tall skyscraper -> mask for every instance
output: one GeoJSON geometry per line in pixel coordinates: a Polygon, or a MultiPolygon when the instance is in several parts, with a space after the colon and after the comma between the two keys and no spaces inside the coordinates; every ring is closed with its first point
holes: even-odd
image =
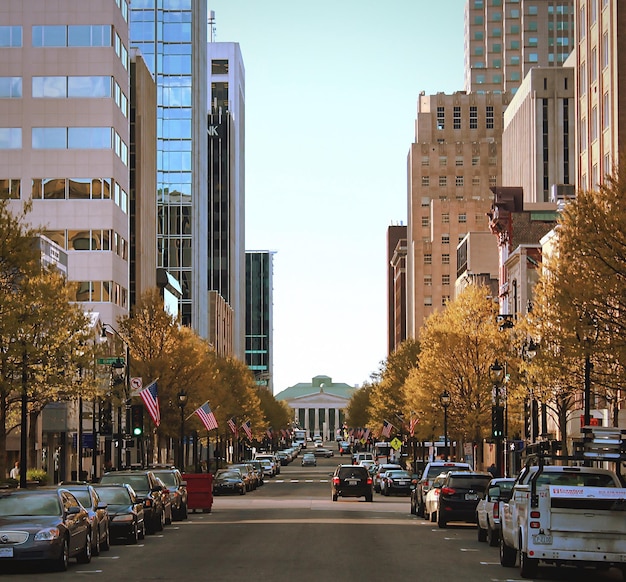
{"type": "Polygon", "coordinates": [[[246,251],[246,363],[254,374],[258,385],[266,387],[272,394],[273,390],[273,253],[269,251],[246,251]]]}
{"type": "MultiPolygon", "coordinates": [[[[129,309],[130,166],[130,66],[128,32],[128,6],[126,0],[60,0],[52,4],[35,0],[4,0],[0,7],[0,195],[14,201],[16,211],[30,197],[34,202],[27,219],[68,253],[68,279],[79,284],[75,299],[99,314],[102,321],[112,323],[129,309]]],[[[136,66],[144,67],[140,59],[136,66]]]]}
{"type": "Polygon", "coordinates": [[[465,11],[465,88],[467,92],[507,91],[514,94],[531,67],[561,66],[574,47],[574,0],[467,0],[465,11]]]}
{"type": "Polygon", "coordinates": [[[581,189],[595,188],[604,181],[606,175],[612,173],[614,164],[618,163],[625,152],[626,126],[626,91],[623,86],[626,75],[626,53],[624,46],[626,31],[626,6],[622,0],[576,0],[576,25],[577,47],[573,62],[576,72],[576,117],[579,121],[578,134],[578,166],[577,187],[581,189]]]}
{"type": "Polygon", "coordinates": [[[208,337],[208,254],[207,247],[209,210],[208,206],[207,73],[207,8],[205,0],[166,0],[156,3],[152,0],[134,0],[130,6],[130,44],[140,50],[157,83],[157,266],[165,269],[179,281],[182,289],[180,312],[182,323],[191,326],[203,337],[208,337]]]}

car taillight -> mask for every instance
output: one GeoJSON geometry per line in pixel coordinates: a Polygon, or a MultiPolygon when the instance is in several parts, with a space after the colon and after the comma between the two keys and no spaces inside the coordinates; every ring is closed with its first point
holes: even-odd
{"type": "Polygon", "coordinates": [[[445,487],[441,489],[440,493],[444,495],[454,495],[456,492],[455,488],[445,487]]]}
{"type": "Polygon", "coordinates": [[[145,500],[144,501],[144,506],[147,507],[151,507],[152,505],[152,499],[147,499],[145,500]]]}
{"type": "Polygon", "coordinates": [[[493,517],[495,518],[499,518],[499,504],[497,503],[495,503],[493,507],[493,517]]]}
{"type": "Polygon", "coordinates": [[[341,482],[340,481],[339,477],[333,477],[332,482],[333,480],[333,484],[337,485],[341,482]]]}
{"type": "Polygon", "coordinates": [[[370,485],[374,482],[373,481],[371,477],[368,477],[367,480],[367,484],[370,485]]]}
{"type": "Polygon", "coordinates": [[[423,482],[423,487],[427,488],[429,486],[429,482],[427,480],[423,482]]]}
{"type": "Polygon", "coordinates": [[[530,513],[530,517],[536,519],[540,518],[540,512],[538,511],[531,511],[530,513]]]}

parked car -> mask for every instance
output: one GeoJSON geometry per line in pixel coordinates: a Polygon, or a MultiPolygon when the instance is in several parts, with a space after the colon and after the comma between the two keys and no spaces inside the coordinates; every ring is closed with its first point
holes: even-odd
{"type": "Polygon", "coordinates": [[[477,523],[478,541],[482,542],[487,541],[490,546],[497,546],[499,541],[501,508],[502,502],[510,500],[513,485],[516,480],[513,478],[494,478],[488,483],[484,497],[479,501],[476,509],[477,517],[477,523]]]}
{"type": "Polygon", "coordinates": [[[230,466],[230,468],[236,469],[240,469],[245,478],[247,475],[248,491],[252,491],[256,489],[259,485],[258,476],[252,466],[246,463],[238,463],[230,466]]]}
{"type": "Polygon", "coordinates": [[[350,443],[346,441],[341,441],[343,442],[339,442],[338,449],[339,452],[342,457],[345,454],[351,454],[352,448],[350,443]]]}
{"type": "Polygon", "coordinates": [[[424,516],[425,497],[432,485],[433,480],[441,473],[453,470],[458,471],[471,471],[470,465],[465,463],[440,460],[427,463],[411,493],[411,513],[420,516],[424,516]]]}
{"type": "Polygon", "coordinates": [[[153,534],[163,530],[165,523],[165,509],[162,491],[163,483],[159,483],[158,479],[151,470],[125,470],[106,473],[101,477],[100,484],[107,484],[113,483],[115,484],[126,483],[130,485],[138,496],[142,499],[144,507],[144,517],[146,533],[153,534]]]}
{"type": "Polygon", "coordinates": [[[252,466],[257,476],[258,482],[258,486],[264,485],[265,471],[264,473],[263,467],[260,461],[256,460],[246,460],[243,462],[252,466]]]}
{"type": "Polygon", "coordinates": [[[213,495],[228,494],[236,494],[245,495],[247,488],[243,475],[240,470],[221,469],[216,472],[213,481],[213,495]]]}
{"type": "Polygon", "coordinates": [[[489,473],[462,472],[450,471],[440,489],[437,517],[437,523],[440,528],[445,528],[449,521],[460,521],[476,523],[476,506],[484,494],[487,486],[492,477],[489,473]]]}
{"type": "Polygon", "coordinates": [[[111,538],[117,540],[122,539],[131,544],[136,544],[139,539],[144,539],[146,531],[144,506],[143,501],[135,492],[130,484],[96,484],[94,487],[101,500],[106,503],[110,518],[110,532],[111,538]]]}
{"type": "Polygon", "coordinates": [[[153,468],[152,471],[165,485],[169,491],[171,496],[171,516],[174,521],[187,519],[187,504],[188,500],[187,483],[183,478],[179,470],[175,468],[153,468]]]}
{"type": "Polygon", "coordinates": [[[75,496],[67,489],[60,487],[42,487],[31,489],[13,489],[3,490],[0,494],[0,559],[7,562],[26,561],[46,561],[54,570],[63,571],[67,570],[69,559],[75,557],[78,563],[89,563],[91,559],[91,527],[88,513],[75,496]]]}
{"type": "Polygon", "coordinates": [[[271,453],[262,453],[260,454],[256,454],[255,457],[258,460],[269,460],[273,465],[273,474],[270,476],[274,476],[280,474],[280,468],[281,466],[280,461],[275,454],[271,453]]]}
{"type": "Polygon", "coordinates": [[[101,550],[110,550],[110,518],[106,503],[101,500],[97,492],[93,486],[89,484],[75,483],[62,483],[61,487],[70,491],[87,511],[91,527],[92,555],[99,555],[101,550]]]}
{"type": "Polygon", "coordinates": [[[332,475],[331,486],[331,495],[332,501],[337,501],[338,497],[365,497],[366,502],[373,502],[373,492],[372,479],[365,467],[349,464],[351,465],[339,465],[332,475]]]}
{"type": "Polygon", "coordinates": [[[302,456],[301,465],[304,466],[316,466],[316,463],[317,464],[315,455],[312,453],[306,453],[302,456]]]}
{"type": "Polygon", "coordinates": [[[435,522],[437,518],[437,513],[439,505],[439,496],[441,488],[447,476],[447,473],[442,473],[434,479],[431,487],[426,495],[424,511],[424,517],[432,522],[435,522]]]}
{"type": "Polygon", "coordinates": [[[259,460],[263,469],[264,477],[271,478],[275,476],[275,466],[274,462],[269,459],[263,458],[259,460]]]}
{"type": "Polygon", "coordinates": [[[380,493],[381,491],[381,482],[383,474],[391,470],[402,470],[402,468],[399,464],[393,463],[385,463],[383,464],[375,465],[373,476],[373,486],[375,492],[380,493]]]}
{"type": "Polygon", "coordinates": [[[319,457],[330,458],[334,456],[334,452],[331,450],[326,448],[320,447],[318,447],[313,450],[313,453],[315,457],[319,457]]]}
{"type": "Polygon", "coordinates": [[[172,508],[173,494],[161,479],[155,475],[157,482],[161,488],[161,498],[163,506],[164,516],[164,524],[167,525],[171,524],[173,519],[172,514],[172,508]]]}
{"type": "Polygon", "coordinates": [[[411,489],[411,473],[404,470],[391,470],[384,473],[381,483],[381,493],[386,496],[389,496],[393,494],[410,495],[411,489]]]}

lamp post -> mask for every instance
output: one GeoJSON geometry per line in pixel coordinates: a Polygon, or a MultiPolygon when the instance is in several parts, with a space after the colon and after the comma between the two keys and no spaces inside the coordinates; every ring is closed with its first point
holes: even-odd
{"type": "Polygon", "coordinates": [[[122,443],[124,443],[125,455],[125,464],[128,468],[131,463],[131,449],[125,445],[131,437],[129,433],[131,421],[130,417],[131,403],[130,374],[130,350],[128,342],[120,335],[118,331],[109,324],[102,323],[102,338],[107,338],[107,328],[121,340],[125,347],[125,359],[119,358],[111,365],[112,385],[124,385],[124,391],[123,396],[125,411],[125,433],[122,432],[122,412],[121,403],[118,409],[118,440],[117,463],[119,469],[122,465],[122,443]]]}
{"type": "Polygon", "coordinates": [[[184,411],[187,401],[187,395],[185,391],[181,390],[178,394],[178,404],[180,408],[180,431],[179,454],[179,469],[184,472],[184,436],[185,430],[184,426],[185,422],[184,411]]]}
{"type": "Polygon", "coordinates": [[[444,410],[444,459],[447,460],[449,456],[448,451],[448,428],[447,424],[448,420],[448,408],[451,401],[451,397],[447,390],[445,390],[439,395],[440,402],[444,410]]]}
{"type": "Polygon", "coordinates": [[[596,319],[586,311],[580,317],[576,332],[577,337],[579,341],[583,345],[585,354],[584,369],[584,401],[583,424],[586,427],[590,426],[591,420],[591,375],[592,365],[590,357],[590,346],[596,342],[598,335],[598,327],[596,319]]]}
{"type": "Polygon", "coordinates": [[[500,389],[504,376],[504,369],[497,359],[496,359],[489,369],[491,379],[493,383],[493,396],[492,417],[492,435],[496,441],[496,466],[498,476],[502,475],[502,447],[504,427],[504,411],[500,399],[500,389]]]}
{"type": "MultiPolygon", "coordinates": [[[[538,423],[538,408],[536,399],[531,386],[528,393],[525,423],[525,436],[528,440],[528,444],[532,444],[536,442],[539,434],[538,423]]],[[[528,363],[532,362],[538,352],[539,346],[531,337],[524,345],[522,349],[522,358],[528,363]]]]}

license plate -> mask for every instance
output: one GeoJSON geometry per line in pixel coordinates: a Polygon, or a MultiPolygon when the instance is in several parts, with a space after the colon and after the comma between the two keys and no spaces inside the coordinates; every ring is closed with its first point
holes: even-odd
{"type": "Polygon", "coordinates": [[[358,480],[350,479],[349,481],[348,479],[348,484],[351,485],[356,485],[358,484],[358,480]]]}
{"type": "Polygon", "coordinates": [[[0,548],[0,558],[12,558],[13,556],[13,547],[4,547],[0,548]]]}
{"type": "Polygon", "coordinates": [[[466,495],[465,493],[465,500],[469,500],[473,501],[478,500],[478,495],[476,494],[467,493],[466,495]]]}
{"type": "Polygon", "coordinates": [[[553,543],[553,539],[552,535],[538,534],[532,536],[533,542],[534,544],[539,545],[549,545],[553,543]]]}
{"type": "Polygon", "coordinates": [[[400,485],[407,485],[408,483],[408,481],[398,481],[397,484],[400,485]]]}

